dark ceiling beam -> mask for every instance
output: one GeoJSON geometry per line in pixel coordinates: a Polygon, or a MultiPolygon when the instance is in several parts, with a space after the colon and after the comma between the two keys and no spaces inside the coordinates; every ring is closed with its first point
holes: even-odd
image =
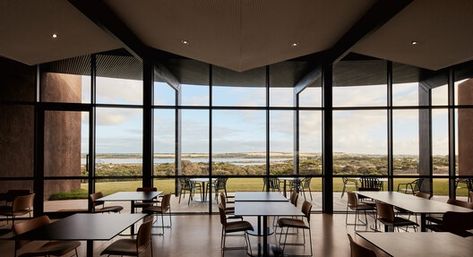
{"type": "Polygon", "coordinates": [[[320,72],[314,72],[321,69],[319,68],[325,64],[333,64],[337,62],[347,55],[351,51],[358,41],[367,35],[375,31],[387,22],[411,3],[414,0],[379,0],[370,7],[370,8],[345,34],[328,50],[305,57],[305,59],[309,59],[315,62],[315,68],[300,80],[296,85],[300,91],[295,91],[298,93],[308,86],[316,81],[320,76],[320,72]]]}
{"type": "Polygon", "coordinates": [[[116,39],[123,43],[125,49],[136,58],[143,61],[143,58],[149,58],[154,61],[157,67],[158,75],[166,82],[177,90],[179,89],[179,80],[160,62],[168,58],[176,55],[149,47],[141,41],[141,40],[110,8],[103,0],[68,0],[71,4],[98,26],[116,39]]]}

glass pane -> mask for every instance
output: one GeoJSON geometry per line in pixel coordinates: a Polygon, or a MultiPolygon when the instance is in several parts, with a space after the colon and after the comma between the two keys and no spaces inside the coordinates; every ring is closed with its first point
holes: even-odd
{"type": "Polygon", "coordinates": [[[448,110],[444,109],[432,109],[432,149],[433,157],[432,155],[433,169],[433,175],[448,175],[449,166],[448,151],[448,110]]]}
{"type": "MultiPolygon", "coordinates": [[[[270,75],[269,79],[270,87],[270,106],[277,107],[291,107],[295,105],[294,98],[294,88],[301,79],[310,72],[311,66],[308,62],[296,61],[286,61],[270,65],[269,69],[270,75]]],[[[307,104],[307,101],[303,102],[307,104]]]]}
{"type": "Polygon", "coordinates": [[[275,175],[296,174],[293,161],[294,155],[294,111],[271,111],[270,114],[270,171],[271,175],[275,175]]]}
{"type": "Polygon", "coordinates": [[[160,109],[155,109],[154,112],[154,175],[162,175],[169,176],[175,174],[175,157],[176,145],[175,138],[176,140],[175,122],[176,110],[160,109]]]}
{"type": "Polygon", "coordinates": [[[386,62],[379,60],[371,60],[369,61],[341,61],[334,66],[333,79],[334,86],[333,91],[333,107],[352,106],[387,106],[387,74],[386,62]]]}
{"type": "Polygon", "coordinates": [[[0,177],[33,177],[34,163],[34,127],[34,118],[35,114],[33,106],[15,105],[4,105],[0,104],[0,164],[0,177]]]}
{"type": "MultiPolygon", "coordinates": [[[[128,191],[128,192],[132,191],[136,191],[137,187],[142,187],[142,179],[100,179],[96,180],[95,187],[95,192],[102,192],[104,196],[119,192],[128,191]]],[[[130,201],[114,201],[112,202],[106,202],[105,207],[110,205],[117,206],[122,206],[123,208],[122,213],[131,213],[131,205],[130,201]]]]}
{"type": "Polygon", "coordinates": [[[236,72],[222,68],[216,67],[213,70],[213,86],[212,90],[213,94],[213,106],[266,106],[266,84],[265,80],[266,76],[265,67],[243,72],[236,72]]]}
{"type": "Polygon", "coordinates": [[[142,63],[132,56],[126,55],[101,55],[97,55],[97,61],[96,94],[96,102],[104,104],[132,104],[141,105],[143,100],[142,63]]]}
{"type": "Polygon", "coordinates": [[[209,174],[209,112],[206,110],[182,110],[182,132],[181,139],[182,137],[181,145],[182,149],[181,160],[181,168],[178,172],[183,175],[205,175],[209,174]]]}
{"type": "Polygon", "coordinates": [[[82,179],[80,180],[48,180],[44,181],[44,195],[45,193],[44,209],[46,212],[74,210],[81,209],[87,212],[88,208],[88,186],[87,179],[82,179]]]}
{"type": "Polygon", "coordinates": [[[96,131],[96,176],[140,176],[142,173],[142,119],[143,117],[141,109],[114,108],[97,108],[96,113],[96,120],[97,124],[96,131]]]}
{"type": "Polygon", "coordinates": [[[44,125],[44,172],[45,176],[88,176],[87,161],[89,149],[89,112],[55,111],[46,111],[44,125]]]}
{"type": "Polygon", "coordinates": [[[208,106],[209,104],[209,89],[208,85],[197,85],[185,84],[181,84],[181,105],[184,106],[208,106]]]}
{"type": "Polygon", "coordinates": [[[398,64],[393,64],[393,106],[417,106],[419,103],[419,69],[415,67],[406,65],[398,64]]]}
{"type": "Polygon", "coordinates": [[[333,116],[333,141],[334,161],[333,168],[334,174],[365,175],[380,175],[387,174],[387,112],[383,110],[365,110],[361,111],[334,111],[333,116]]]}
{"type": "MultiPolygon", "coordinates": [[[[393,166],[395,175],[415,175],[419,174],[419,110],[393,110],[393,157],[394,161],[393,166]]],[[[429,136],[427,134],[423,136],[429,136]]]]}
{"type": "Polygon", "coordinates": [[[176,91],[168,84],[164,82],[156,81],[154,83],[154,105],[162,105],[175,106],[176,100],[176,91]]]}
{"type": "Polygon", "coordinates": [[[473,105],[473,69],[472,65],[465,65],[456,69],[454,74],[455,84],[454,82],[455,88],[454,87],[455,96],[455,105],[473,105]]]}
{"type": "Polygon", "coordinates": [[[443,85],[432,89],[431,91],[432,97],[432,105],[436,106],[439,105],[448,105],[448,87],[447,85],[443,85]]]}
{"type": "Polygon", "coordinates": [[[322,174],[322,162],[321,158],[322,146],[322,136],[321,111],[300,111],[299,114],[299,174],[307,175],[309,174],[314,175],[318,175],[322,174]]]}
{"type": "Polygon", "coordinates": [[[265,172],[266,143],[265,124],[265,111],[247,110],[213,110],[213,137],[212,141],[213,157],[213,175],[263,175],[265,172]]]}
{"type": "Polygon", "coordinates": [[[457,171],[457,175],[462,176],[473,176],[473,136],[472,138],[473,128],[472,124],[473,116],[473,109],[461,108],[456,111],[457,117],[457,122],[456,120],[457,130],[457,141],[456,139],[457,147],[457,160],[458,164],[457,171]]]}
{"type": "Polygon", "coordinates": [[[319,83],[315,83],[304,89],[299,95],[299,107],[321,107],[322,105],[322,95],[321,97],[322,90],[320,85],[320,81],[319,79],[319,83]]]}

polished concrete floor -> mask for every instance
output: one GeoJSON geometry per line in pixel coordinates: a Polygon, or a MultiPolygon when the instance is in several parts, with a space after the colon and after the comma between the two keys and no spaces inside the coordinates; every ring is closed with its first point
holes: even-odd
{"type": "MultiPolygon", "coordinates": [[[[177,215],[172,217],[172,229],[167,228],[164,235],[155,235],[152,237],[154,254],[155,257],[171,257],[226,256],[230,257],[237,256],[246,256],[245,250],[226,250],[223,255],[220,249],[220,235],[221,227],[218,215],[177,215]]],[[[312,243],[314,252],[313,256],[340,257],[350,256],[349,242],[347,237],[347,233],[354,233],[353,226],[345,226],[345,215],[339,214],[330,215],[322,214],[312,214],[311,226],[312,228],[312,243]]],[[[0,240],[0,256],[13,256],[13,242],[6,240],[0,240]]],[[[297,246],[291,246],[286,249],[288,254],[305,254],[309,253],[309,247],[307,243],[305,247],[297,246]]],[[[244,245],[244,241],[242,237],[236,236],[228,237],[227,246],[240,246],[244,245]]],[[[100,256],[100,252],[111,242],[94,242],[94,256],[100,256]]],[[[79,252],[80,256],[85,256],[85,242],[82,242],[79,252]]],[[[302,242],[303,238],[301,232],[298,236],[293,237],[292,242],[302,242]]],[[[251,237],[251,245],[257,246],[257,237],[251,237]]],[[[275,242],[275,237],[271,235],[270,240],[275,242]]],[[[257,220],[247,219],[254,224],[257,220]]]]}

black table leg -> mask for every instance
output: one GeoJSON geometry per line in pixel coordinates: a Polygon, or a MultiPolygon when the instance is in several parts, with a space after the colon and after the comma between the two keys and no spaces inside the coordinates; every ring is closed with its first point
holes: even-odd
{"type": "Polygon", "coordinates": [[[427,231],[426,226],[426,215],[425,213],[421,213],[421,232],[425,232],[427,231]]]}
{"type": "MultiPolygon", "coordinates": [[[[131,212],[132,214],[135,213],[135,208],[134,201],[131,201],[131,212]]],[[[132,224],[130,228],[130,232],[133,237],[134,234],[134,224],[132,224]]]]}
{"type": "Polygon", "coordinates": [[[85,256],[89,257],[93,257],[93,240],[86,240],[86,253],[87,255],[85,256]]]}
{"type": "Polygon", "coordinates": [[[287,191],[286,186],[287,182],[288,181],[284,180],[284,197],[287,197],[287,191]]]}
{"type": "Polygon", "coordinates": [[[258,216],[257,221],[258,225],[257,223],[258,235],[258,256],[262,256],[261,253],[261,242],[260,242],[262,234],[260,233],[262,233],[261,222],[261,216],[258,216]]]}
{"type": "Polygon", "coordinates": [[[263,256],[265,257],[269,256],[268,241],[268,235],[267,224],[268,218],[267,216],[263,216],[263,256]]]}

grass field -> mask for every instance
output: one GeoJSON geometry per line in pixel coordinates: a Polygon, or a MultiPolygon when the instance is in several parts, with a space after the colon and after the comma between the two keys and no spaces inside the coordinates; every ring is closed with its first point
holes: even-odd
{"type": "MultiPolygon", "coordinates": [[[[141,180],[129,180],[116,182],[118,181],[96,182],[96,191],[101,191],[106,195],[120,191],[135,191],[137,187],[141,186],[141,180]]],[[[229,192],[242,191],[261,191],[263,186],[263,182],[262,178],[230,178],[227,185],[227,189],[229,192]]],[[[70,192],[62,192],[54,194],[50,197],[50,200],[79,199],[83,199],[87,198],[87,183],[82,183],[80,189],[74,190],[70,192]]],[[[174,193],[175,189],[175,179],[165,179],[163,180],[155,179],[154,184],[160,191],[174,193]]],[[[434,179],[433,185],[434,195],[448,195],[448,179],[434,179]]],[[[311,188],[313,192],[320,192],[322,189],[322,183],[321,178],[313,178],[311,184],[311,188]]],[[[341,192],[343,185],[341,178],[334,178],[334,192],[341,192]]],[[[412,181],[414,179],[410,178],[408,179],[395,179],[394,184],[394,188],[396,191],[398,183],[404,183],[412,181]]],[[[462,188],[457,190],[457,195],[462,196],[466,196],[467,192],[466,188],[462,188]]]]}

